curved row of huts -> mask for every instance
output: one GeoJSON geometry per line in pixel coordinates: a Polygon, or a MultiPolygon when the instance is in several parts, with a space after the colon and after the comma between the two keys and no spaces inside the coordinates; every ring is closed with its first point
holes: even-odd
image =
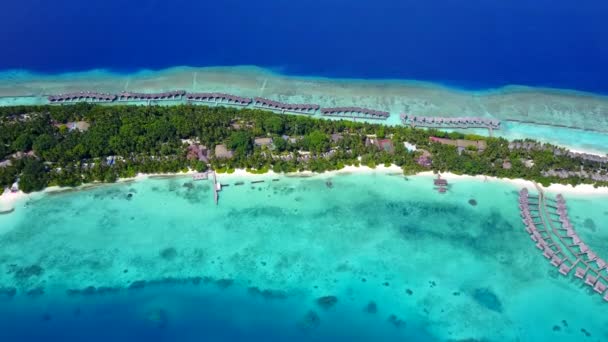
{"type": "Polygon", "coordinates": [[[475,117],[433,117],[417,116],[406,114],[401,114],[401,120],[404,125],[409,125],[413,127],[445,128],[487,128],[496,129],[500,128],[500,120],[475,117]]]}
{"type": "MultiPolygon", "coordinates": [[[[317,104],[291,104],[259,97],[252,98],[223,93],[212,92],[208,93],[189,93],[183,90],[177,90],[168,92],[152,93],[121,92],[120,94],[113,94],[83,91],[79,92],[48,96],[49,103],[56,104],[82,102],[107,103],[117,101],[178,101],[185,100],[189,102],[202,102],[217,105],[230,105],[246,107],[252,104],[254,107],[279,112],[312,115],[319,111],[322,116],[339,117],[357,119],[364,119],[385,120],[390,117],[390,112],[358,107],[338,107],[322,108],[317,104]]],[[[452,118],[446,117],[430,117],[414,116],[407,114],[401,114],[401,121],[406,125],[422,127],[445,128],[486,128],[499,129],[500,121],[492,119],[461,117],[452,118]]]]}

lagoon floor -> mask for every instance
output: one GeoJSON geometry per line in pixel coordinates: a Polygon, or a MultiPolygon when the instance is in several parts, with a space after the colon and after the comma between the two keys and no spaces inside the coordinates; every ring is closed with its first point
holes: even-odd
{"type": "MultiPolygon", "coordinates": [[[[500,181],[454,180],[445,196],[433,191],[431,178],[372,173],[305,177],[255,177],[266,182],[251,184],[252,180],[223,175],[219,181],[230,185],[222,190],[218,207],[214,204],[210,182],[193,182],[187,177],[158,178],[94,187],[87,190],[40,194],[19,205],[13,213],[0,216],[0,337],[1,341],[76,340],[99,341],[155,340],[204,341],[305,341],[445,341],[449,340],[510,341],[603,341],[608,339],[607,320],[603,314],[607,304],[576,280],[563,277],[537,251],[523,229],[516,203],[518,187],[500,181]]],[[[608,230],[602,224],[608,215],[608,197],[567,197],[571,219],[583,239],[602,256],[608,256],[608,230]]]]}

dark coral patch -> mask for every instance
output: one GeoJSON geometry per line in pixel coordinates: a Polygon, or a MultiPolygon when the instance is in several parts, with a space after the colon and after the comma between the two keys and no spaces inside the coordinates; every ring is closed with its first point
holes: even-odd
{"type": "Polygon", "coordinates": [[[324,297],[319,297],[316,301],[317,305],[326,310],[334,306],[338,302],[338,298],[335,296],[322,296],[324,297]]]}
{"type": "Polygon", "coordinates": [[[215,281],[215,284],[219,287],[223,289],[230,287],[234,282],[234,280],[232,279],[219,279],[215,281]]]}
{"type": "Polygon", "coordinates": [[[492,311],[502,313],[502,304],[497,295],[488,288],[478,288],[474,290],[472,295],[473,299],[480,305],[492,311]]]}
{"type": "Polygon", "coordinates": [[[26,294],[29,297],[38,297],[44,294],[44,292],[45,292],[43,287],[37,287],[33,289],[27,291],[26,294]]]}
{"type": "Polygon", "coordinates": [[[19,268],[18,268],[15,273],[14,277],[17,279],[22,280],[20,279],[25,279],[36,276],[40,276],[44,273],[44,269],[41,266],[37,265],[33,265],[25,267],[19,268]]]}
{"type": "Polygon", "coordinates": [[[176,256],[177,258],[177,251],[176,249],[172,247],[169,247],[164,249],[159,252],[160,257],[166,260],[171,260],[175,259],[176,256]]]}
{"type": "Polygon", "coordinates": [[[397,315],[391,314],[388,319],[388,321],[396,327],[398,328],[407,326],[406,325],[406,322],[396,316],[397,315]]]}
{"type": "Polygon", "coordinates": [[[144,280],[139,280],[131,283],[128,288],[131,289],[143,289],[146,285],[146,281],[144,280]]]}
{"type": "Polygon", "coordinates": [[[321,322],[319,315],[314,311],[313,310],[309,310],[304,316],[302,319],[300,324],[302,328],[308,329],[315,328],[319,326],[321,322]]]}
{"type": "Polygon", "coordinates": [[[287,298],[287,293],[283,291],[279,290],[272,290],[268,289],[262,290],[257,287],[248,287],[248,292],[250,295],[263,297],[265,299],[283,299],[287,298]]]}
{"type": "Polygon", "coordinates": [[[583,226],[588,229],[595,232],[596,230],[596,225],[594,221],[592,219],[588,218],[584,220],[583,226]]]}
{"type": "Polygon", "coordinates": [[[364,311],[367,313],[373,314],[377,313],[378,310],[377,305],[374,301],[371,301],[365,306],[364,311]]]}
{"type": "Polygon", "coordinates": [[[17,292],[17,289],[14,287],[1,287],[0,290],[0,296],[3,296],[11,298],[15,296],[17,292]]]}

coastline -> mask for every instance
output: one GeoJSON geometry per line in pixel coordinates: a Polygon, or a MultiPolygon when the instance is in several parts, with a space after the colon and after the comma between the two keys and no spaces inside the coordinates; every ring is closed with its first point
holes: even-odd
{"type": "MultiPolygon", "coordinates": [[[[502,120],[502,127],[494,134],[511,140],[532,137],[538,140],[590,153],[603,154],[608,152],[608,96],[573,90],[511,85],[482,91],[472,91],[424,81],[379,79],[348,79],[287,75],[255,66],[235,66],[231,67],[175,67],[159,70],[142,70],[131,73],[117,73],[101,69],[84,72],[75,72],[60,74],[36,74],[21,70],[0,72],[0,106],[35,105],[47,104],[46,95],[85,91],[116,93],[124,91],[151,93],[180,89],[191,92],[218,92],[253,98],[257,96],[288,103],[314,103],[324,107],[354,106],[386,111],[392,114],[383,123],[387,125],[401,125],[399,114],[403,112],[419,116],[454,117],[480,117],[502,120]]],[[[469,129],[461,132],[488,135],[487,130],[469,129]]],[[[151,103],[161,105],[175,105],[185,103],[170,101],[166,103],[151,103]]],[[[122,102],[118,104],[147,105],[145,102],[122,102]]]]}
{"type": "MultiPolygon", "coordinates": [[[[0,71],[0,105],[27,104],[23,96],[29,96],[36,104],[40,104],[43,96],[85,90],[115,93],[123,91],[154,92],[181,89],[194,92],[215,91],[250,97],[261,96],[291,103],[317,103],[323,106],[360,106],[396,113],[407,112],[417,115],[438,116],[474,116],[491,117],[503,120],[512,119],[550,124],[557,122],[577,128],[608,130],[608,120],[602,115],[608,111],[608,96],[600,94],[572,90],[510,85],[483,91],[473,91],[449,87],[442,84],[416,80],[350,79],[286,75],[256,66],[237,66],[233,67],[174,67],[155,71],[143,70],[128,74],[116,73],[101,69],[84,72],[76,72],[61,74],[38,74],[21,71],[0,71]]],[[[394,115],[390,123],[399,123],[398,115],[394,115]]]]}
{"type": "MultiPolygon", "coordinates": [[[[276,173],[271,170],[263,174],[251,173],[244,169],[236,169],[231,173],[218,173],[218,179],[229,178],[243,178],[248,180],[264,178],[291,177],[322,177],[329,178],[335,176],[354,174],[371,174],[376,173],[394,175],[403,175],[402,169],[394,164],[388,167],[381,165],[372,168],[365,166],[346,166],[342,169],[329,171],[322,173],[317,173],[310,171],[287,173],[276,173]]],[[[41,191],[27,194],[20,191],[13,193],[6,189],[0,196],[0,213],[5,212],[9,213],[16,209],[18,204],[30,199],[49,194],[86,190],[90,188],[114,183],[102,183],[98,182],[84,184],[74,188],[51,186],[41,191]]],[[[608,187],[595,187],[589,184],[580,184],[575,187],[569,185],[555,184],[545,187],[539,184],[544,191],[557,194],[581,196],[608,196],[608,187]]],[[[513,179],[479,175],[475,176],[467,175],[459,175],[449,172],[441,173],[441,177],[449,181],[501,182],[507,183],[519,189],[525,187],[531,189],[535,188],[534,182],[523,179],[513,179]]],[[[140,173],[134,177],[128,178],[120,178],[116,183],[136,182],[152,178],[167,178],[191,176],[197,172],[191,170],[187,172],[171,173],[160,173],[146,174],[140,173]]],[[[436,177],[437,174],[432,171],[426,171],[410,175],[403,177],[436,177]]]]}

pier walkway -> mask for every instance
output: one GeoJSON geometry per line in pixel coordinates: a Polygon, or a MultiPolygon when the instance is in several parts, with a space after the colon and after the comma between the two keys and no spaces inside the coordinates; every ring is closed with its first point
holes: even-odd
{"type": "Polygon", "coordinates": [[[565,199],[562,195],[557,195],[555,200],[546,197],[541,187],[535,184],[539,196],[530,196],[528,189],[524,188],[519,192],[519,206],[523,222],[530,237],[536,244],[536,246],[551,263],[563,276],[569,276],[572,270],[575,269],[574,276],[582,281],[597,293],[603,296],[604,301],[608,301],[608,284],[607,263],[589,248],[576,233],[568,217],[565,199]]]}

